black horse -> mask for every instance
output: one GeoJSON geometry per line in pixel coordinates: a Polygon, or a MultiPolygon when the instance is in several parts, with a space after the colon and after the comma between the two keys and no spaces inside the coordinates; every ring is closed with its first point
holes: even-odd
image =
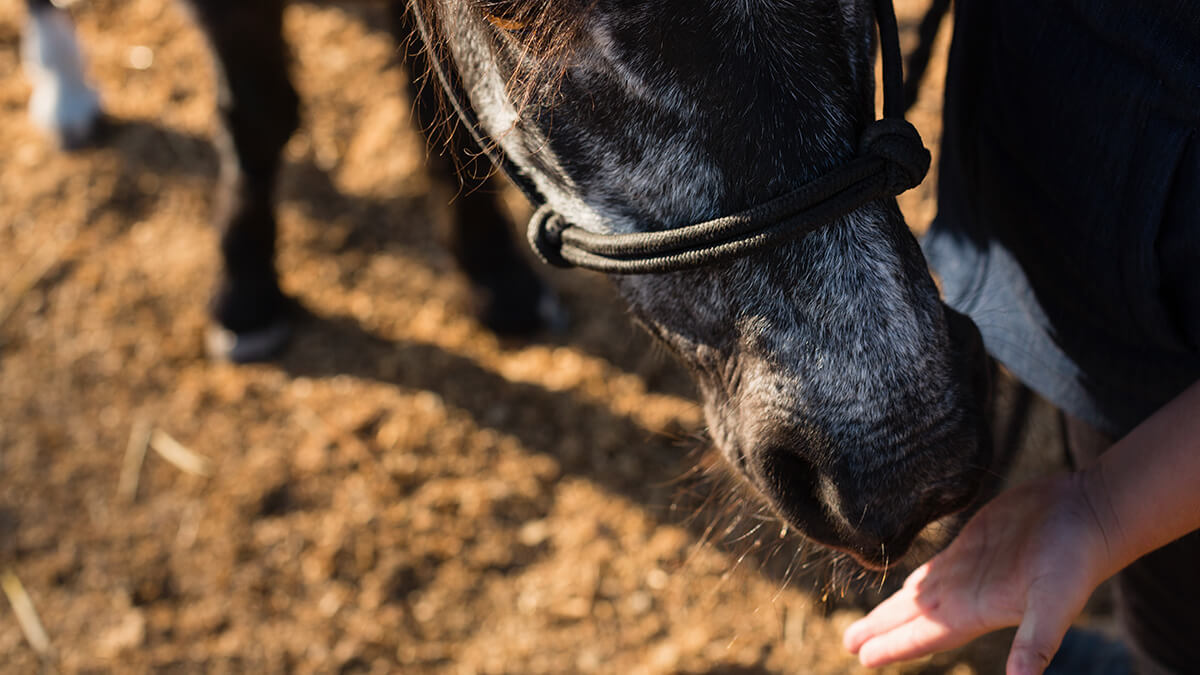
{"type": "Polygon", "coordinates": [[[782,517],[806,535],[877,569],[897,562],[929,523],[966,508],[983,494],[993,457],[985,423],[986,359],[975,325],[944,306],[892,195],[918,182],[923,171],[914,132],[901,120],[903,92],[891,0],[410,0],[432,63],[459,115],[540,207],[531,228],[531,241],[547,260],[607,270],[636,317],[691,369],[700,388],[710,432],[732,466],[782,517]],[[876,18],[883,38],[886,120],[874,123],[876,18]]]}
{"type": "MultiPolygon", "coordinates": [[[[890,2],[862,0],[411,0],[391,5],[398,40],[422,37],[410,69],[438,73],[437,85],[414,91],[418,119],[426,126],[448,107],[459,111],[475,138],[455,134],[447,147],[467,171],[456,219],[455,256],[487,298],[483,319],[496,330],[525,331],[544,321],[553,298],[522,261],[491,196],[474,189],[489,168],[479,166],[478,141],[504,162],[530,195],[546,203],[533,242],[550,258],[564,242],[614,241],[606,235],[671,234],[690,224],[736,214],[717,228],[764,213],[755,206],[805,198],[854,167],[889,168],[896,162],[853,161],[874,114],[875,15],[890,16],[890,2]],[[440,90],[452,105],[439,105],[440,90]]],[[[695,375],[714,442],[745,482],[799,531],[878,570],[900,561],[926,525],[978,503],[994,460],[984,419],[986,358],[975,325],[944,306],[891,194],[920,176],[883,178],[889,191],[843,202],[804,237],[775,237],[735,258],[692,255],[703,264],[681,268],[617,265],[611,279],[639,322],[679,356],[695,375]]],[[[221,115],[230,138],[222,188],[227,206],[220,214],[225,272],[214,302],[214,316],[230,337],[224,351],[239,359],[266,357],[286,336],[288,307],[273,270],[275,227],[271,198],[281,149],[297,125],[297,95],[288,80],[286,50],[279,32],[283,0],[191,0],[196,16],[210,38],[224,81],[221,115]]],[[[864,138],[867,155],[883,152],[893,139],[864,138]]]]}

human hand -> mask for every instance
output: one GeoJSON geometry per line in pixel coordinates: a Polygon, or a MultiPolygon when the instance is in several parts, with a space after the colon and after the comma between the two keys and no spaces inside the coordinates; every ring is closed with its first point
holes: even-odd
{"type": "Polygon", "coordinates": [[[1036,675],[1042,673],[1057,650],[1072,620],[1079,614],[1092,591],[1113,572],[1109,545],[1084,474],[1072,474],[1036,481],[1003,493],[979,511],[947,549],[913,572],[900,590],[846,630],[843,644],[867,666],[876,667],[955,647],[992,630],[1019,625],[1006,666],[1006,675],[1036,675]]]}

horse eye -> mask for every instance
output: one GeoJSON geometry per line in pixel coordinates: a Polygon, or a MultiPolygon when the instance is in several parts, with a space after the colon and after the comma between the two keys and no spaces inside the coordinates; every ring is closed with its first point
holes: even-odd
{"type": "Polygon", "coordinates": [[[479,4],[485,17],[492,25],[501,30],[509,32],[515,32],[523,30],[528,27],[527,8],[522,0],[481,0],[479,4]]]}

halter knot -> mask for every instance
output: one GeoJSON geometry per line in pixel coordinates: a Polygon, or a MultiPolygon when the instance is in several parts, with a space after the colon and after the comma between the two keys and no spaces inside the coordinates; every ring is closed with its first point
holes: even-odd
{"type": "Polygon", "coordinates": [[[573,266],[562,255],[563,242],[562,233],[570,225],[546,203],[535,211],[530,220],[527,232],[527,237],[531,247],[541,260],[549,264],[558,267],[568,268],[573,266]]]}
{"type": "Polygon", "coordinates": [[[897,195],[919,185],[928,171],[931,160],[930,152],[923,146],[918,132],[909,122],[900,118],[884,118],[875,121],[866,127],[860,141],[860,155],[865,156],[874,156],[883,159],[887,163],[886,178],[886,188],[890,194],[897,195]]]}

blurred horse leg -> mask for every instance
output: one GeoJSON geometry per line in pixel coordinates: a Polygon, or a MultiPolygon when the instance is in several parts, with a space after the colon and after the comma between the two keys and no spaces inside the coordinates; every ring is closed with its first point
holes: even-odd
{"type": "Polygon", "coordinates": [[[452,254],[472,284],[477,300],[476,313],[482,322],[495,332],[503,334],[528,334],[542,328],[560,329],[565,327],[566,315],[555,295],[536,275],[523,255],[500,205],[498,185],[488,185],[493,168],[471,137],[457,123],[443,127],[446,137],[439,139],[436,126],[446,121],[435,79],[422,81],[428,70],[426,56],[413,42],[414,33],[404,3],[393,0],[389,5],[396,40],[407,51],[406,58],[410,74],[409,83],[416,121],[430,145],[428,168],[435,178],[453,186],[456,166],[461,189],[456,199],[450,238],[452,254]]]}
{"type": "Polygon", "coordinates": [[[214,50],[220,83],[219,112],[225,131],[216,141],[223,160],[216,218],[222,232],[220,246],[224,270],[213,301],[212,312],[219,326],[210,331],[208,345],[211,355],[241,362],[269,359],[283,347],[291,333],[291,303],[280,291],[274,264],[276,232],[273,198],[282,149],[299,124],[298,97],[288,77],[288,56],[282,33],[283,0],[190,0],[214,50]]]}
{"type": "Polygon", "coordinates": [[[73,149],[88,144],[96,130],[102,115],[98,94],[86,81],[83,62],[70,16],[51,4],[50,0],[26,0],[28,11],[22,47],[22,62],[33,89],[29,107],[30,117],[36,126],[51,136],[65,149],[73,149]]]}

